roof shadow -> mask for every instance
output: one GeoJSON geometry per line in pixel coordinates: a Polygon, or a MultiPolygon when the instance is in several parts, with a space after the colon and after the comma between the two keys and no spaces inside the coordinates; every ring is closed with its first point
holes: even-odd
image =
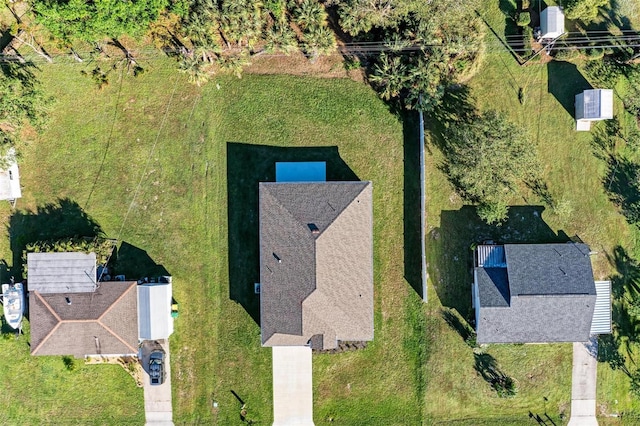
{"type": "Polygon", "coordinates": [[[229,264],[229,298],[242,306],[258,325],[260,324],[260,305],[259,297],[254,290],[254,283],[259,282],[259,234],[258,211],[258,182],[275,182],[275,163],[282,161],[323,161],[327,163],[327,181],[360,181],[358,177],[341,158],[337,147],[280,147],[233,142],[227,142],[227,189],[229,264]]]}
{"type": "Polygon", "coordinates": [[[489,240],[499,243],[542,243],[565,242],[572,240],[562,231],[554,232],[541,217],[546,207],[540,206],[510,206],[507,221],[501,226],[492,226],[485,223],[478,217],[475,206],[464,206],[459,210],[441,211],[441,227],[432,229],[427,237],[429,274],[442,305],[457,310],[461,317],[471,321],[473,317],[471,298],[471,289],[473,264],[472,249],[476,244],[489,240]]]}
{"type": "Polygon", "coordinates": [[[8,232],[10,239],[10,245],[13,255],[13,262],[11,272],[17,279],[22,276],[22,254],[28,244],[38,241],[48,241],[68,238],[95,237],[105,237],[99,224],[92,218],[74,201],[68,198],[63,198],[51,203],[40,206],[34,211],[28,210],[16,210],[9,219],[8,232]]]}
{"type": "Polygon", "coordinates": [[[122,242],[119,248],[113,254],[109,264],[112,265],[114,273],[118,275],[125,275],[125,280],[138,280],[146,277],[153,278],[170,275],[163,265],[158,264],[151,258],[147,252],[126,242],[122,242]]]}
{"type": "Polygon", "coordinates": [[[593,89],[591,85],[580,72],[575,64],[569,62],[557,61],[552,61],[547,63],[548,81],[548,90],[564,108],[571,117],[575,117],[575,96],[584,90],[593,89]]]}

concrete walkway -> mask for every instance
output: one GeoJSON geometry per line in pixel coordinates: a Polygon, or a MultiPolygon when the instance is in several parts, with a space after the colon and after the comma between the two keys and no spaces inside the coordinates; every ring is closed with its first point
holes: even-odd
{"type": "Polygon", "coordinates": [[[145,372],[143,380],[144,386],[144,398],[146,425],[173,425],[172,414],[171,377],[169,343],[166,339],[157,341],[145,341],[140,350],[140,359],[145,372]],[[159,346],[165,351],[165,382],[161,385],[151,386],[148,371],[149,361],[149,357],[152,351],[159,346]]]}
{"type": "Polygon", "coordinates": [[[273,347],[273,384],[274,426],[313,426],[312,367],[312,352],[310,347],[300,346],[273,347]]]}
{"type": "Polygon", "coordinates": [[[571,415],[568,426],[597,426],[596,413],[596,389],[597,367],[597,337],[592,337],[590,341],[586,343],[573,343],[573,350],[572,391],[571,415]]]}

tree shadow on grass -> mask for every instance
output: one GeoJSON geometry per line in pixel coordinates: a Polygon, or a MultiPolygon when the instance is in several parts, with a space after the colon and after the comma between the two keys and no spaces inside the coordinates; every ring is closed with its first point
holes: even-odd
{"type": "Polygon", "coordinates": [[[548,82],[548,93],[551,93],[567,112],[571,117],[575,117],[575,96],[585,90],[593,88],[578,69],[576,65],[572,63],[559,61],[552,61],[547,64],[548,82]]]}
{"type": "Polygon", "coordinates": [[[571,241],[564,232],[555,233],[542,219],[545,206],[510,206],[507,221],[501,226],[488,225],[478,217],[475,206],[464,206],[459,210],[441,212],[441,226],[430,231],[426,242],[430,248],[428,253],[429,273],[438,296],[443,306],[457,310],[461,317],[469,321],[473,320],[471,297],[471,290],[473,262],[472,257],[472,245],[488,240],[492,240],[497,243],[549,243],[571,241]]]}
{"type": "Polygon", "coordinates": [[[13,264],[10,272],[17,278],[22,276],[22,258],[23,252],[28,244],[38,241],[50,241],[68,238],[97,237],[104,237],[104,233],[96,221],[92,218],[74,201],[68,198],[64,198],[38,207],[35,211],[25,210],[18,210],[9,218],[8,232],[10,239],[10,245],[13,255],[13,264]]]}
{"type": "Polygon", "coordinates": [[[516,388],[515,383],[512,378],[508,376],[499,369],[497,362],[494,357],[486,353],[479,354],[474,354],[475,363],[474,368],[489,385],[497,392],[500,397],[505,397],[514,396],[516,393],[516,388]]]}
{"type": "Polygon", "coordinates": [[[468,322],[463,319],[452,310],[450,309],[442,309],[441,312],[443,318],[448,325],[459,334],[466,344],[472,348],[476,347],[476,334],[473,328],[469,324],[468,322]]]}
{"type": "Polygon", "coordinates": [[[341,158],[337,147],[312,147],[294,148],[257,145],[235,142],[227,142],[227,185],[229,264],[229,298],[241,305],[259,326],[260,316],[259,295],[255,294],[254,283],[260,282],[259,264],[258,182],[275,181],[275,163],[283,161],[326,161],[327,181],[359,181],[358,177],[341,158]]]}

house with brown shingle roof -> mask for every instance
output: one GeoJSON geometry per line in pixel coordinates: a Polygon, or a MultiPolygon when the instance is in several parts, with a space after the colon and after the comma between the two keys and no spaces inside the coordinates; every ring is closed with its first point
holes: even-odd
{"type": "Polygon", "coordinates": [[[269,182],[259,184],[260,285],[261,331],[263,347],[309,345],[314,349],[329,349],[337,347],[339,341],[369,341],[373,339],[373,243],[372,182],[269,182]]]}
{"type": "Polygon", "coordinates": [[[138,353],[137,288],[137,282],[133,281],[128,282],[114,281],[100,283],[99,287],[93,292],[70,293],[66,292],[54,293],[42,293],[36,290],[30,292],[29,301],[31,332],[31,355],[71,355],[80,358],[90,355],[134,355],[138,353]]]}

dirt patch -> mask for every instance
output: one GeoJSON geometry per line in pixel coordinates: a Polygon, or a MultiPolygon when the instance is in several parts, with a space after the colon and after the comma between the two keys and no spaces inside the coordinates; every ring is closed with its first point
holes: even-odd
{"type": "Polygon", "coordinates": [[[320,56],[313,63],[304,55],[300,53],[298,54],[284,55],[259,55],[251,58],[251,65],[245,67],[244,71],[253,74],[281,74],[310,76],[322,78],[348,78],[360,82],[364,82],[364,75],[363,71],[359,69],[347,71],[345,68],[342,56],[338,54],[320,56]]]}
{"type": "Polygon", "coordinates": [[[124,370],[132,376],[138,387],[143,387],[143,376],[144,372],[142,366],[139,361],[138,357],[132,356],[111,357],[107,356],[92,356],[85,359],[85,364],[117,364],[124,368],[124,370]]]}

